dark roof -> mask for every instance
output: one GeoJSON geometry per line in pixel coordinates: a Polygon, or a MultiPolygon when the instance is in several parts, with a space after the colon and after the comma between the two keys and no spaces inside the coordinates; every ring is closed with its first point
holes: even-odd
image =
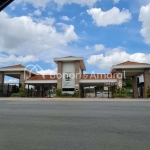
{"type": "Polygon", "coordinates": [[[15,0],[1,0],[0,3],[0,11],[1,11],[6,7],[12,2],[15,0]]]}

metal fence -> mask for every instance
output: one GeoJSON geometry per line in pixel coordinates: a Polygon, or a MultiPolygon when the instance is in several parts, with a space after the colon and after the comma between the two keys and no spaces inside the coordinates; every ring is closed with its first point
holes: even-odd
{"type": "Polygon", "coordinates": [[[19,91],[20,86],[21,88],[21,84],[19,83],[9,83],[11,84],[0,83],[0,97],[9,97],[14,93],[18,93],[19,91]]]}

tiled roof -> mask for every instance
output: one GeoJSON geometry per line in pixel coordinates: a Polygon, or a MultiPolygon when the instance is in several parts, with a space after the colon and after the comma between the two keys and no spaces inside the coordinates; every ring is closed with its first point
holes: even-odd
{"type": "MultiPolygon", "coordinates": [[[[115,75],[113,76],[110,74],[85,74],[81,75],[81,78],[79,78],[85,80],[89,80],[92,79],[90,80],[96,79],[94,80],[108,79],[116,79],[115,75]]],[[[35,75],[37,76],[33,76],[28,79],[29,80],[57,80],[57,75],[42,75],[44,76],[40,75],[35,75]]]]}
{"type": "Polygon", "coordinates": [[[57,76],[55,75],[36,75],[31,77],[27,80],[57,80],[57,76]]]}
{"type": "Polygon", "coordinates": [[[105,79],[116,79],[116,76],[111,74],[83,74],[81,77],[81,79],[87,80],[92,79],[93,80],[94,79],[98,80],[105,79]]]}
{"type": "Polygon", "coordinates": [[[129,61],[125,61],[127,62],[124,62],[116,65],[143,65],[147,63],[142,63],[129,61]]]}
{"type": "Polygon", "coordinates": [[[19,64],[18,65],[8,66],[2,68],[9,68],[7,69],[11,68],[9,69],[13,68],[11,69],[20,68],[25,68],[23,65],[19,64]]]}

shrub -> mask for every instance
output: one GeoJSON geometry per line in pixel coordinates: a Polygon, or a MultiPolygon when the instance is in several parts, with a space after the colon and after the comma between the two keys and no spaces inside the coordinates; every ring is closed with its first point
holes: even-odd
{"type": "Polygon", "coordinates": [[[19,93],[14,93],[10,96],[13,97],[26,97],[27,93],[26,95],[26,90],[23,88],[19,88],[19,93]]]}
{"type": "Polygon", "coordinates": [[[55,92],[56,92],[56,96],[61,97],[62,93],[62,90],[60,89],[56,89],[55,92]]]}
{"type": "Polygon", "coordinates": [[[27,95],[26,90],[23,88],[19,88],[19,93],[20,97],[26,97],[27,95]]]}
{"type": "Polygon", "coordinates": [[[116,98],[126,98],[126,93],[127,93],[125,88],[117,88],[114,95],[111,97],[116,98]]]}
{"type": "Polygon", "coordinates": [[[13,97],[20,97],[20,93],[14,93],[10,96],[13,97]]]}
{"type": "Polygon", "coordinates": [[[60,97],[66,97],[64,98],[73,97],[73,95],[69,93],[64,93],[60,95],[62,96],[60,97]]]}
{"type": "Polygon", "coordinates": [[[76,91],[74,91],[74,97],[78,98],[80,94],[80,91],[78,90],[76,91]]]}
{"type": "Polygon", "coordinates": [[[147,93],[147,97],[150,97],[150,86],[148,86],[147,93]]]}

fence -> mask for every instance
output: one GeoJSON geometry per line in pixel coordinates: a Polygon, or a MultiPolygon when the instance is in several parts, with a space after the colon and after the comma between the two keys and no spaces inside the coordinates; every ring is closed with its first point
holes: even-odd
{"type": "Polygon", "coordinates": [[[21,83],[9,83],[11,84],[0,83],[0,97],[9,97],[14,93],[18,93],[19,91],[20,86],[21,88],[21,83]]]}

